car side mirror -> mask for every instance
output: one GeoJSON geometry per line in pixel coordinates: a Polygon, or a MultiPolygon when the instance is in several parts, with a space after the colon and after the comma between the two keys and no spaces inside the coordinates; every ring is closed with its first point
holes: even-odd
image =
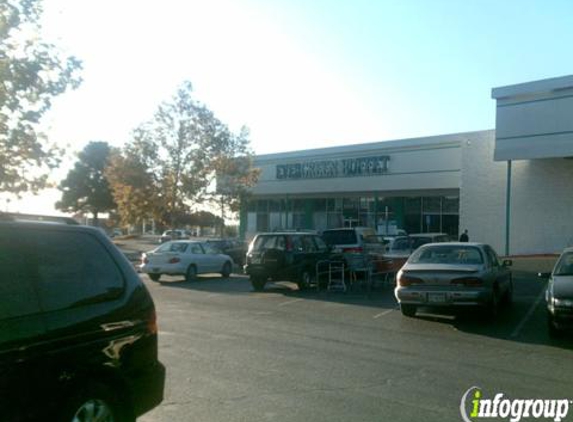
{"type": "Polygon", "coordinates": [[[549,272],[539,272],[537,275],[538,278],[547,279],[550,277],[551,273],[549,272]]]}
{"type": "Polygon", "coordinates": [[[503,260],[503,265],[504,267],[508,267],[512,266],[512,260],[506,259],[507,260],[503,260]]]}

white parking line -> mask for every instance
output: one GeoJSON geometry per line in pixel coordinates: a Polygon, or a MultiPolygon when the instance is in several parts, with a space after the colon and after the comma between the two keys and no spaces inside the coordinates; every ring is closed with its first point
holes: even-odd
{"type": "Polygon", "coordinates": [[[398,308],[391,308],[393,309],[388,309],[374,316],[373,319],[378,319],[378,318],[389,314],[398,308]]]}
{"type": "Polygon", "coordinates": [[[517,337],[520,333],[522,329],[527,322],[531,317],[533,313],[543,298],[544,298],[545,290],[542,290],[536,300],[529,309],[528,311],[515,329],[511,334],[510,337],[513,338],[517,337]]]}
{"type": "Polygon", "coordinates": [[[303,301],[303,299],[299,298],[297,299],[296,299],[280,303],[278,306],[279,307],[286,306],[286,305],[298,302],[303,301]]]}

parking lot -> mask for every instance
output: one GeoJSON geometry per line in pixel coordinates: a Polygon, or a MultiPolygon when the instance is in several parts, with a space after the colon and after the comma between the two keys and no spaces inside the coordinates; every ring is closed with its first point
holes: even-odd
{"type": "Polygon", "coordinates": [[[142,275],[154,298],[158,312],[160,335],[160,357],[168,370],[165,400],[161,406],[139,419],[144,422],[201,421],[430,421],[461,421],[460,400],[469,387],[478,386],[486,397],[501,393],[507,398],[538,399],[573,398],[572,335],[558,340],[548,338],[545,320],[543,296],[544,281],[537,279],[533,273],[516,271],[514,275],[515,291],[513,305],[492,322],[475,312],[433,314],[420,312],[416,318],[404,318],[398,309],[390,285],[371,292],[356,291],[347,293],[333,292],[298,291],[294,283],[269,283],[263,292],[253,292],[246,276],[235,274],[227,280],[215,275],[200,276],[195,282],[185,282],[182,277],[167,277],[158,284],[142,275]]]}

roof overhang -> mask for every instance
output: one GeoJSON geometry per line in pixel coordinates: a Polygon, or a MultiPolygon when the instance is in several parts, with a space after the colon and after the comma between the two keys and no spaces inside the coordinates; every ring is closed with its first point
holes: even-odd
{"type": "Polygon", "coordinates": [[[573,157],[573,75],[496,88],[492,89],[492,97],[497,101],[496,120],[496,137],[494,157],[494,161],[523,160],[562,157],[573,157]]]}

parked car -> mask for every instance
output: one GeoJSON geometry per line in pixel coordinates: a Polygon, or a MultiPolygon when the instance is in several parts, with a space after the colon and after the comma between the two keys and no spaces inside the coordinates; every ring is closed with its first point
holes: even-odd
{"type": "Polygon", "coordinates": [[[433,243],[450,242],[450,237],[447,233],[435,232],[430,232],[428,233],[417,233],[409,235],[413,242],[412,246],[413,250],[417,249],[420,246],[429,243],[433,243]]]}
{"type": "Polygon", "coordinates": [[[205,242],[183,240],[168,242],[149,252],[142,254],[142,262],[140,266],[140,271],[148,274],[151,280],[158,282],[162,274],[173,275],[184,275],[187,281],[191,281],[195,279],[196,275],[206,273],[219,273],[225,278],[229,277],[233,268],[233,261],[231,257],[221,253],[215,248],[205,242]]]}
{"type": "Polygon", "coordinates": [[[546,300],[548,332],[552,336],[557,336],[565,329],[573,328],[573,248],[569,247],[564,250],[557,261],[551,273],[540,273],[539,276],[543,278],[549,278],[545,295],[546,300]]]}
{"type": "Polygon", "coordinates": [[[268,279],[295,282],[301,290],[309,287],[315,283],[316,265],[318,261],[328,259],[330,255],[329,248],[319,235],[306,232],[274,232],[257,234],[250,244],[247,252],[244,270],[250,277],[251,284],[256,291],[262,291],[268,279]]]}
{"type": "Polygon", "coordinates": [[[208,239],[205,241],[222,252],[221,253],[228,255],[232,258],[235,263],[241,266],[244,265],[247,248],[246,243],[240,240],[236,239],[208,239]]]}
{"type": "Polygon", "coordinates": [[[367,253],[383,255],[386,249],[384,243],[376,233],[374,229],[367,227],[356,227],[352,228],[348,228],[328,229],[322,232],[322,239],[332,248],[332,252],[337,253],[367,253]]]}
{"type": "Polygon", "coordinates": [[[156,314],[152,298],[131,265],[122,254],[100,230],[64,221],[47,223],[17,221],[5,215],[0,217],[0,373],[0,405],[2,421],[60,421],[64,422],[96,420],[123,422],[131,421],[159,404],[163,400],[165,369],[157,359],[158,350],[156,314]]]}
{"type": "Polygon", "coordinates": [[[392,237],[385,237],[384,240],[386,247],[385,258],[392,260],[388,267],[396,273],[405,263],[414,250],[414,239],[407,236],[394,236],[392,237]]]}
{"type": "Polygon", "coordinates": [[[178,240],[187,239],[190,237],[187,233],[187,231],[179,229],[174,229],[176,230],[167,230],[161,235],[160,239],[160,243],[164,243],[173,240],[178,240]]]}
{"type": "Polygon", "coordinates": [[[400,305],[402,313],[407,316],[414,316],[418,307],[455,306],[465,307],[478,306],[487,309],[492,316],[496,314],[501,301],[511,302],[513,289],[511,269],[511,260],[501,261],[491,246],[480,243],[447,242],[426,244],[414,251],[397,275],[397,285],[395,289],[395,295],[400,305]]]}
{"type": "Polygon", "coordinates": [[[109,235],[111,236],[109,237],[115,238],[113,237],[123,236],[123,232],[122,229],[118,228],[113,228],[115,229],[112,229],[109,235]]]}

